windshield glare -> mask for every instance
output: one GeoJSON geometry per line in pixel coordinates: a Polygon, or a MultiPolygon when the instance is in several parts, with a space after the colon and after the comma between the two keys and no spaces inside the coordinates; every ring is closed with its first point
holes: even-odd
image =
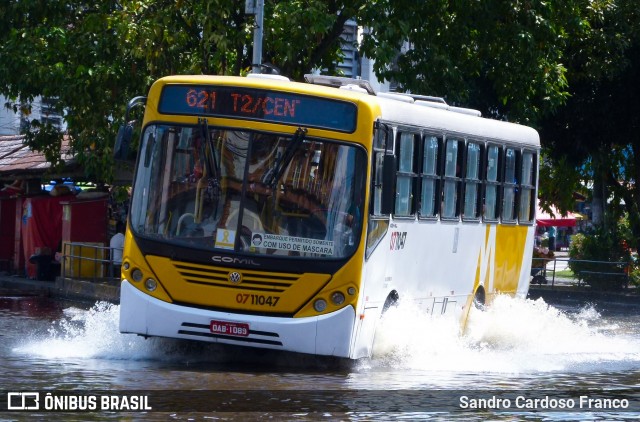
{"type": "Polygon", "coordinates": [[[249,131],[229,130],[204,126],[189,127],[160,125],[148,126],[144,132],[132,200],[131,221],[133,230],[140,235],[196,247],[264,255],[343,258],[355,251],[362,227],[365,168],[366,157],[361,149],[335,142],[305,137],[305,131],[300,130],[293,136],[249,131]]]}

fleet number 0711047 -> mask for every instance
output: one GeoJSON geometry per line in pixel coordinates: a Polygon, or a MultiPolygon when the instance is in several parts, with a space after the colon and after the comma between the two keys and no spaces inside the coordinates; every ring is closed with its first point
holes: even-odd
{"type": "Polygon", "coordinates": [[[275,307],[280,298],[279,296],[260,295],[250,294],[245,294],[239,293],[236,297],[237,303],[244,304],[250,303],[252,305],[257,305],[268,306],[275,307]]]}

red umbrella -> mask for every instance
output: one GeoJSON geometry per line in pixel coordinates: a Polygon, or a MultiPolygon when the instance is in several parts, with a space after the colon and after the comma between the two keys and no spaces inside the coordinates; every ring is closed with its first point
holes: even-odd
{"type": "Polygon", "coordinates": [[[562,216],[560,212],[555,207],[551,206],[552,214],[545,212],[541,210],[538,203],[536,214],[536,220],[538,226],[546,227],[550,226],[563,227],[573,227],[576,225],[576,221],[582,218],[581,215],[570,212],[565,216],[562,216]]]}

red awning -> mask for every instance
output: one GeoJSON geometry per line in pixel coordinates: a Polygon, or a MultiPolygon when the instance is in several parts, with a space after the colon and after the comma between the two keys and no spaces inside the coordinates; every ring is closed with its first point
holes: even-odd
{"type": "Polygon", "coordinates": [[[580,215],[569,212],[566,216],[562,216],[560,212],[555,207],[551,206],[551,210],[553,214],[553,216],[550,214],[541,210],[538,202],[538,206],[536,212],[536,217],[537,225],[545,227],[551,226],[562,227],[573,227],[576,225],[576,221],[583,217],[580,215]]]}

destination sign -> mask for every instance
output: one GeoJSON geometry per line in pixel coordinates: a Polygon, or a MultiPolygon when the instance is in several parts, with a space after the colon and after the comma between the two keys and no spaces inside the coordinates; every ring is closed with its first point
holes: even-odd
{"type": "Polygon", "coordinates": [[[357,106],[350,102],[298,94],[242,87],[170,84],[163,87],[158,109],[161,114],[201,115],[230,118],[238,118],[316,128],[329,129],[350,133],[355,131],[356,126],[357,106]]]}

